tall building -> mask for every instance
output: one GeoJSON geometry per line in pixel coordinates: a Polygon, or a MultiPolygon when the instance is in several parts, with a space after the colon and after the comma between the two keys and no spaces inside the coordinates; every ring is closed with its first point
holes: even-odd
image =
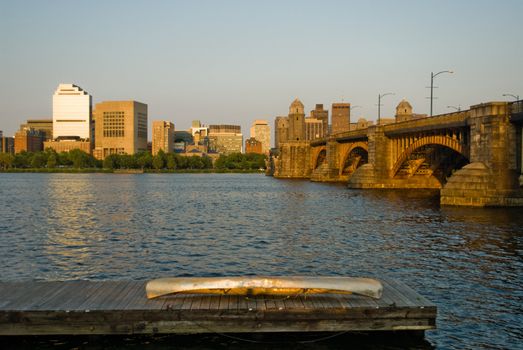
{"type": "Polygon", "coordinates": [[[135,101],[105,101],[100,103],[96,104],[94,113],[95,125],[95,143],[94,156],[98,159],[105,159],[106,156],[113,154],[133,154],[138,152],[147,150],[147,133],[148,105],[135,101]]]}
{"type": "Polygon", "coordinates": [[[306,140],[311,141],[317,139],[323,138],[324,136],[324,121],[316,118],[308,117],[310,118],[305,118],[306,140]]]}
{"type": "Polygon", "coordinates": [[[305,141],[305,119],[304,106],[300,100],[296,98],[291,104],[289,108],[288,123],[288,140],[297,141],[305,141]]]}
{"type": "Polygon", "coordinates": [[[67,138],[71,138],[76,137],[85,140],[91,140],[92,108],[92,98],[88,93],[77,86],[72,84],[59,84],[59,85],[53,96],[53,135],[54,139],[67,138]]]}
{"type": "Polygon", "coordinates": [[[350,103],[332,103],[332,124],[331,133],[333,134],[350,130],[350,103]]]}
{"type": "Polygon", "coordinates": [[[43,133],[44,140],[52,140],[53,138],[53,120],[51,119],[30,119],[26,121],[27,122],[21,126],[25,127],[30,128],[37,130],[38,130],[43,133]]]}
{"type": "Polygon", "coordinates": [[[253,137],[251,137],[245,141],[245,153],[254,153],[261,154],[265,153],[263,151],[262,142],[259,141],[253,137]]]}
{"type": "Polygon", "coordinates": [[[323,133],[318,137],[321,138],[327,136],[328,132],[328,127],[329,123],[328,116],[328,110],[324,110],[323,108],[323,104],[316,104],[315,109],[311,110],[310,114],[311,118],[317,119],[322,121],[322,127],[323,133]]]}
{"type": "Polygon", "coordinates": [[[169,153],[173,152],[174,140],[174,135],[175,127],[172,122],[166,121],[157,120],[153,121],[152,148],[152,154],[155,155],[162,149],[165,153],[169,153]]]}
{"type": "Polygon", "coordinates": [[[209,128],[203,124],[198,120],[193,120],[192,122],[192,126],[190,130],[193,138],[193,142],[198,145],[199,144],[203,145],[207,143],[207,137],[209,132],[209,128]]]}
{"type": "Polygon", "coordinates": [[[208,147],[210,152],[216,152],[222,154],[241,153],[243,149],[243,136],[241,132],[241,127],[237,125],[210,125],[208,137],[209,141],[209,145],[208,147]]]}
{"type": "Polygon", "coordinates": [[[287,141],[288,139],[289,120],[288,117],[284,116],[278,116],[275,120],[275,148],[280,148],[280,144],[287,141]]]}
{"type": "Polygon", "coordinates": [[[15,150],[14,149],[14,137],[0,136],[0,152],[14,154],[15,150]]]}
{"type": "Polygon", "coordinates": [[[271,147],[270,142],[270,127],[267,120],[255,120],[253,124],[250,129],[250,137],[255,139],[261,142],[262,153],[268,153],[271,147]]]}
{"type": "Polygon", "coordinates": [[[31,152],[35,152],[42,151],[43,147],[44,133],[38,130],[22,126],[21,126],[20,130],[16,132],[14,140],[15,153],[20,153],[24,151],[31,152]]]}

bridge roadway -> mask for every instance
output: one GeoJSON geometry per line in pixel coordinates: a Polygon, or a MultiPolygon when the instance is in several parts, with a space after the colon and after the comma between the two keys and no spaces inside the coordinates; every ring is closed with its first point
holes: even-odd
{"type": "Polygon", "coordinates": [[[522,136],[523,132],[523,101],[510,102],[490,102],[472,106],[467,110],[424,118],[342,132],[309,143],[299,142],[289,142],[282,146],[274,167],[274,176],[280,178],[309,178],[313,181],[336,182],[347,182],[350,188],[422,188],[441,189],[441,203],[449,205],[492,206],[523,206],[523,174],[522,170],[523,156],[522,136]]]}

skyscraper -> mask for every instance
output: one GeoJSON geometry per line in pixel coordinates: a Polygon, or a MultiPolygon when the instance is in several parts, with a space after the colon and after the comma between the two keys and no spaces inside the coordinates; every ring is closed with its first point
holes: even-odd
{"type": "Polygon", "coordinates": [[[328,110],[324,110],[323,108],[323,104],[316,104],[315,109],[311,110],[310,114],[311,118],[314,118],[322,121],[323,126],[321,128],[323,132],[319,137],[320,138],[327,136],[328,132],[328,110]]]}
{"type": "Polygon", "coordinates": [[[270,127],[267,120],[255,120],[253,124],[250,129],[250,137],[255,139],[260,142],[261,142],[261,146],[262,152],[267,154],[270,150],[271,147],[270,142],[270,127]]]}
{"type": "Polygon", "coordinates": [[[95,143],[94,156],[98,159],[105,159],[106,156],[113,154],[133,154],[138,152],[147,150],[147,113],[148,105],[135,101],[105,101],[100,103],[96,104],[94,113],[95,123],[95,143]]]}
{"type": "Polygon", "coordinates": [[[173,152],[174,140],[174,135],[175,127],[172,122],[159,120],[153,121],[152,148],[152,154],[155,155],[161,150],[167,153],[173,152]]]}
{"type": "Polygon", "coordinates": [[[59,84],[59,85],[53,96],[53,138],[55,139],[76,137],[81,139],[88,140],[91,138],[91,126],[92,98],[88,93],[77,86],[72,84],[59,84]]]}
{"type": "Polygon", "coordinates": [[[332,103],[332,129],[331,133],[333,134],[350,130],[350,103],[332,103]]]}

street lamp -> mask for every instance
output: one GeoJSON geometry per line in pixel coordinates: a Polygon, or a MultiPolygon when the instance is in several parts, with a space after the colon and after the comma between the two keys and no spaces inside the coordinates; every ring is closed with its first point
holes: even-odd
{"type": "Polygon", "coordinates": [[[431,88],[430,103],[430,115],[432,118],[433,114],[433,87],[434,89],[433,82],[434,78],[439,75],[444,73],[448,73],[452,74],[454,72],[450,70],[444,70],[446,71],[441,71],[435,74],[432,71],[431,74],[431,83],[430,90],[431,88]]]}
{"type": "Polygon", "coordinates": [[[460,110],[461,112],[461,107],[459,104],[458,107],[452,106],[447,106],[447,108],[451,108],[454,109],[459,112],[460,110]]]}
{"type": "Polygon", "coordinates": [[[381,112],[381,99],[386,96],[389,95],[394,95],[394,93],[392,93],[388,92],[390,93],[379,94],[378,97],[378,119],[377,123],[378,125],[380,124],[381,112]]]}
{"type": "Polygon", "coordinates": [[[519,101],[519,95],[508,94],[504,94],[501,96],[507,97],[511,97],[515,99],[517,101],[519,101]]]}

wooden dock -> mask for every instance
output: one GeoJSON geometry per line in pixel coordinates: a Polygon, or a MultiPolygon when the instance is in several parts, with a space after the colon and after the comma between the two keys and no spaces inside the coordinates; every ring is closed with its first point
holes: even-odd
{"type": "Polygon", "coordinates": [[[53,282],[0,282],[0,335],[60,335],[111,334],[159,334],[164,333],[187,334],[211,333],[296,332],[392,331],[422,331],[436,328],[436,306],[401,282],[389,279],[380,279],[384,286],[383,297],[378,300],[355,295],[298,295],[285,297],[273,296],[253,297],[209,295],[179,295],[149,300],[145,296],[145,281],[75,281],[53,282]]]}

